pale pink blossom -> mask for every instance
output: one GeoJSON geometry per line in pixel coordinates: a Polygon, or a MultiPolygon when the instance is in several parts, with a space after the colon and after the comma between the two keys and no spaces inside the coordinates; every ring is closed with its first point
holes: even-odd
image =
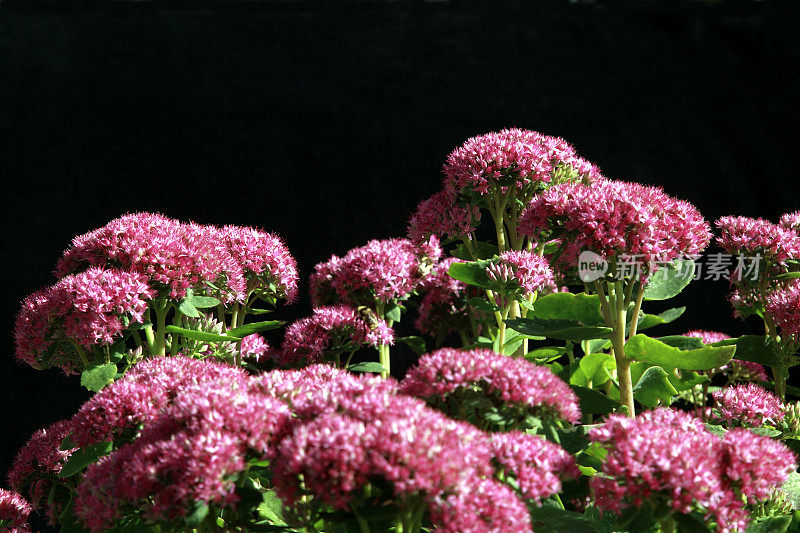
{"type": "Polygon", "coordinates": [[[781,421],[784,417],[783,403],[776,395],[753,383],[728,387],[715,392],[713,395],[719,410],[719,417],[727,422],[756,427],[766,423],[774,425],[781,421]]]}
{"type": "Polygon", "coordinates": [[[791,229],[774,224],[766,220],[737,216],[725,216],[714,222],[720,231],[717,241],[724,251],[731,254],[760,255],[764,261],[783,263],[788,260],[800,258],[800,235],[791,229]]]}

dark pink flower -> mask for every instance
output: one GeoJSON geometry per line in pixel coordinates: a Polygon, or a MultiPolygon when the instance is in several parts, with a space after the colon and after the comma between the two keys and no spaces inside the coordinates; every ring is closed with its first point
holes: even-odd
{"type": "Polygon", "coordinates": [[[533,199],[521,217],[518,232],[536,241],[552,236],[574,240],[581,250],[590,250],[608,259],[625,256],[644,264],[669,262],[687,256],[698,255],[708,244],[711,237],[709,226],[695,207],[687,202],[668,196],[659,188],[633,183],[599,179],[590,185],[578,183],[565,183],[554,186],[533,199]]]}
{"type": "Polygon", "coordinates": [[[457,194],[465,191],[488,196],[493,188],[507,187],[509,178],[518,188],[523,189],[533,185],[545,186],[563,179],[584,180],[600,179],[599,170],[592,164],[578,157],[573,147],[562,139],[527,130],[512,128],[471,138],[449,155],[443,169],[445,176],[444,183],[447,189],[457,194]]]}
{"type": "Polygon", "coordinates": [[[115,268],[144,275],[151,286],[172,299],[182,298],[190,288],[197,294],[210,294],[225,302],[244,301],[246,284],[242,267],[234,258],[217,228],[190,223],[186,224],[157,214],[138,213],[125,215],[111,221],[103,227],[74,238],[71,247],[64,252],[55,269],[56,276],[60,277],[92,267],[115,268]]]}
{"type": "Polygon", "coordinates": [[[437,526],[436,531],[451,533],[517,533],[532,532],[530,515],[524,502],[507,486],[494,480],[475,478],[467,481],[456,493],[443,497],[430,498],[431,519],[437,526]]]}
{"type": "Polygon", "coordinates": [[[300,320],[290,325],[286,330],[282,347],[281,361],[288,365],[300,363],[305,364],[321,362],[329,351],[352,352],[364,346],[377,346],[381,344],[394,344],[394,332],[385,321],[372,316],[371,321],[361,317],[354,308],[343,306],[315,308],[312,316],[300,320]]]}
{"type": "Polygon", "coordinates": [[[752,504],[759,500],[764,501],[770,498],[774,489],[783,485],[787,480],[790,473],[794,472],[797,467],[796,457],[785,444],[763,435],[758,435],[746,429],[736,428],[726,433],[724,437],[724,446],[727,459],[724,463],[724,475],[752,504]]]}
{"type": "Polygon", "coordinates": [[[711,344],[732,338],[726,334],[720,332],[703,330],[692,330],[683,334],[684,336],[691,337],[699,338],[705,344],[711,344]]]}
{"type": "Polygon", "coordinates": [[[790,259],[800,258],[800,235],[788,228],[777,225],[763,219],[756,219],[745,217],[726,216],[718,219],[715,223],[721,232],[716,241],[726,252],[732,254],[759,255],[765,260],[782,263],[790,259]]]}
{"type": "Polygon", "coordinates": [[[473,390],[477,387],[489,394],[497,394],[503,403],[528,410],[533,414],[549,413],[575,424],[581,417],[577,398],[570,388],[547,368],[536,365],[524,359],[510,358],[486,349],[462,350],[443,348],[420,357],[416,366],[410,369],[401,383],[400,392],[438,403],[444,401],[448,395],[473,390]]]}
{"type": "Polygon", "coordinates": [[[275,349],[269,346],[269,344],[264,337],[258,334],[252,334],[243,338],[241,344],[241,353],[244,359],[250,360],[254,362],[258,362],[270,359],[274,357],[276,353],[275,349]]]}
{"type": "Polygon", "coordinates": [[[464,261],[454,258],[447,258],[435,265],[430,275],[420,284],[420,291],[423,295],[419,308],[419,313],[415,323],[415,328],[422,333],[434,336],[443,336],[453,331],[464,328],[469,327],[470,312],[475,312],[467,307],[468,298],[479,296],[478,290],[455,279],[448,274],[449,267],[454,263],[464,261]]]}
{"type": "Polygon", "coordinates": [[[310,279],[310,289],[313,305],[319,306],[329,303],[347,303],[355,306],[360,305],[374,306],[376,301],[385,302],[395,299],[404,299],[413,291],[428,274],[431,266],[441,257],[441,250],[434,236],[428,241],[417,246],[406,239],[372,240],[364,246],[352,249],[342,258],[334,256],[327,262],[318,264],[310,279]]]}
{"type": "Polygon", "coordinates": [[[412,242],[419,243],[427,241],[432,235],[440,239],[449,239],[454,240],[471,234],[480,222],[480,210],[474,206],[467,207],[458,205],[456,201],[456,196],[452,191],[443,190],[420,203],[411,217],[408,224],[408,237],[412,242]]]}
{"type": "Polygon", "coordinates": [[[227,246],[230,252],[243,270],[248,284],[248,291],[254,291],[286,299],[290,302],[296,300],[298,277],[296,261],[279,236],[250,227],[226,226],[219,230],[223,241],[227,246]]]}
{"type": "Polygon", "coordinates": [[[767,296],[766,310],[772,317],[782,336],[795,343],[800,343],[800,280],[793,280],[793,282],[781,289],[775,290],[767,296]]]}
{"type": "Polygon", "coordinates": [[[76,345],[86,349],[92,346],[113,344],[130,323],[144,323],[144,314],[154,293],[140,274],[96,268],[91,268],[82,273],[65,277],[52,286],[31,295],[24,300],[15,324],[16,357],[37,369],[60,365],[67,373],[80,366],[76,345]]]}
{"type": "Polygon", "coordinates": [[[791,229],[797,232],[800,232],[800,211],[796,211],[794,212],[785,214],[780,217],[779,224],[780,225],[786,228],[791,229]]]}
{"type": "Polygon", "coordinates": [[[73,431],[72,439],[80,447],[108,440],[123,440],[131,438],[137,426],[150,422],[160,415],[174,399],[179,390],[193,384],[211,384],[217,382],[244,383],[248,377],[243,370],[220,363],[183,357],[156,357],[139,363],[127,372],[124,377],[101,390],[83,405],[72,419],[73,431]]]}
{"type": "Polygon", "coordinates": [[[27,521],[32,510],[31,505],[23,497],[16,493],[4,489],[0,489],[0,526],[2,530],[12,533],[21,533],[30,531],[27,521]]]}
{"type": "Polygon", "coordinates": [[[756,427],[766,423],[776,424],[784,418],[783,404],[779,398],[765,389],[753,383],[727,387],[713,393],[713,395],[718,405],[720,418],[730,423],[734,423],[756,427]]]}
{"type": "Polygon", "coordinates": [[[554,276],[548,262],[537,254],[529,251],[508,251],[500,254],[498,261],[487,267],[487,274],[490,280],[504,284],[511,283],[520,287],[524,293],[536,293],[544,291],[556,291],[556,286],[554,276]]]}
{"type": "Polygon", "coordinates": [[[491,436],[494,456],[499,465],[515,478],[521,494],[527,499],[538,501],[562,491],[561,478],[577,478],[580,474],[574,458],[559,446],[540,437],[517,431],[502,433],[496,433],[491,436]]]}

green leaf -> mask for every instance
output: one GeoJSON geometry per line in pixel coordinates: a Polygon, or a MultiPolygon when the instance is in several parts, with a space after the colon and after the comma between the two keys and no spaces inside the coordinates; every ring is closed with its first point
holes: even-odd
{"type": "Polygon", "coordinates": [[[424,339],[418,336],[408,336],[404,337],[400,337],[396,338],[397,341],[405,343],[411,350],[418,355],[422,355],[427,352],[426,344],[424,339]]]}
{"type": "MultiPolygon", "coordinates": [[[[475,242],[473,245],[476,255],[480,259],[488,259],[498,254],[498,248],[496,244],[485,242],[475,242]]],[[[454,257],[467,261],[473,260],[473,258],[465,244],[461,243],[456,248],[451,254],[454,257]]]]}
{"type": "Polygon", "coordinates": [[[686,307],[671,308],[657,315],[648,314],[644,314],[640,316],[637,327],[638,331],[642,331],[658,325],[670,323],[672,322],[684,314],[686,307]]]}
{"type": "Polygon", "coordinates": [[[241,338],[229,335],[222,335],[200,331],[183,328],[172,325],[167,325],[164,331],[171,333],[179,334],[187,338],[204,342],[236,342],[242,339],[241,338]]]}
{"type": "Polygon", "coordinates": [[[243,338],[249,335],[269,330],[276,329],[284,325],[284,321],[275,320],[273,321],[264,321],[247,324],[233,329],[228,332],[228,336],[243,338]]]}
{"type": "Polygon", "coordinates": [[[800,509],[800,473],[796,472],[791,472],[788,477],[787,481],[778,489],[785,494],[786,498],[791,505],[793,510],[797,510],[800,509]]]}
{"type": "Polygon", "coordinates": [[[689,337],[681,335],[673,335],[660,337],[656,339],[668,345],[682,350],[697,349],[703,348],[705,345],[700,338],[694,337],[689,337]]]}
{"type": "Polygon", "coordinates": [[[585,354],[589,355],[587,354],[599,352],[611,346],[611,342],[607,339],[589,339],[581,342],[581,348],[585,354]]]}
{"type": "Polygon", "coordinates": [[[542,336],[556,339],[578,341],[601,338],[608,338],[612,332],[611,328],[596,326],[587,326],[577,321],[571,320],[545,320],[537,318],[519,318],[505,321],[509,326],[520,333],[533,336],[542,336]]]}
{"type": "Polygon", "coordinates": [[[259,315],[271,313],[273,312],[273,310],[265,309],[248,309],[246,314],[259,315]]]}
{"type": "Polygon", "coordinates": [[[771,276],[772,279],[796,279],[800,278],[800,272],[787,272],[789,273],[778,274],[780,275],[771,276]]]}
{"type": "Polygon", "coordinates": [[[198,526],[205,520],[209,513],[209,508],[206,503],[202,502],[196,504],[194,510],[184,518],[186,525],[190,527],[198,526]]]}
{"type": "Polygon", "coordinates": [[[594,385],[599,385],[611,378],[611,373],[616,367],[616,362],[614,356],[606,353],[590,353],[579,360],[580,367],[587,379],[592,381],[594,385]]]}
{"type": "Polygon", "coordinates": [[[553,293],[537,299],[534,306],[533,315],[528,317],[550,320],[559,319],[578,321],[584,325],[603,325],[605,321],[600,310],[599,299],[597,295],[589,295],[585,293],[553,293]]]}
{"type": "Polygon", "coordinates": [[[673,297],[680,293],[694,278],[695,269],[695,265],[692,260],[686,259],[673,261],[670,265],[663,267],[650,277],[647,285],[645,286],[644,295],[644,300],[665,300],[673,297]]]}
{"type": "Polygon", "coordinates": [[[193,306],[198,309],[204,309],[218,306],[220,304],[220,300],[216,298],[207,296],[193,296],[186,301],[193,306]]]}
{"type": "Polygon", "coordinates": [[[701,375],[694,371],[681,370],[678,377],[670,373],[669,378],[671,384],[679,393],[711,380],[709,376],[701,375]]]}
{"type": "Polygon", "coordinates": [[[548,346],[546,347],[541,347],[534,350],[528,352],[525,356],[528,359],[545,359],[556,358],[564,355],[565,351],[565,347],[548,346]]]}
{"type": "Polygon", "coordinates": [[[655,407],[660,402],[665,405],[670,405],[673,396],[679,392],[673,387],[669,380],[669,375],[662,367],[654,366],[647,369],[633,388],[633,394],[635,399],[647,407],[655,407]]]}
{"type": "Polygon", "coordinates": [[[485,289],[490,289],[492,285],[486,273],[486,268],[490,262],[485,260],[460,263],[453,263],[448,270],[448,274],[455,279],[467,284],[485,289]]]}
{"type": "Polygon", "coordinates": [[[604,394],[589,388],[578,386],[570,386],[575,393],[579,400],[581,412],[585,414],[587,413],[592,414],[602,415],[610,413],[620,406],[619,402],[615,401],[604,394]]]}
{"type": "Polygon", "coordinates": [[[73,449],[77,447],[72,438],[71,434],[69,434],[63,439],[61,444],[59,448],[60,451],[67,451],[73,449]]]}
{"type": "Polygon", "coordinates": [[[402,310],[403,310],[402,306],[396,304],[392,306],[388,306],[384,311],[384,320],[390,320],[396,322],[401,321],[402,315],[402,310]]]}
{"type": "Polygon", "coordinates": [[[485,298],[475,297],[468,300],[468,305],[476,309],[492,313],[501,309],[497,305],[488,301],[485,298]]]}
{"type": "Polygon", "coordinates": [[[200,313],[188,299],[184,299],[179,302],[178,309],[179,312],[188,317],[197,318],[201,317],[200,313]]]}
{"type": "Polygon", "coordinates": [[[673,513],[673,517],[678,527],[677,529],[679,533],[710,533],[711,529],[698,517],[693,514],[689,514],[673,513]]]}
{"type": "Polygon", "coordinates": [[[746,533],[785,533],[788,529],[792,521],[792,516],[773,516],[771,517],[765,517],[750,523],[746,530],[746,533]]]}
{"type": "Polygon", "coordinates": [[[693,370],[702,370],[718,368],[730,361],[736,350],[733,346],[717,347],[708,346],[698,349],[682,350],[668,345],[661,341],[638,333],[625,344],[625,356],[633,360],[645,362],[663,367],[693,370]]]}
{"type": "Polygon", "coordinates": [[[746,335],[737,338],[720,341],[709,345],[714,347],[725,346],[736,346],[736,359],[740,360],[753,362],[772,367],[778,366],[779,362],[778,358],[769,344],[769,340],[767,336],[746,335]]]}
{"type": "Polygon", "coordinates": [[[612,529],[605,522],[598,522],[591,518],[575,512],[569,511],[550,505],[543,505],[540,507],[532,506],[529,508],[531,516],[535,523],[541,523],[550,528],[556,531],[579,531],[589,533],[611,533],[612,529]]]}
{"type": "Polygon", "coordinates": [[[92,392],[97,392],[113,381],[117,373],[117,366],[113,363],[92,363],[81,373],[80,384],[92,392]]]}
{"type": "Polygon", "coordinates": [[[348,366],[347,369],[352,372],[364,372],[381,373],[385,371],[385,368],[380,363],[376,362],[362,362],[348,366]]]}
{"type": "Polygon", "coordinates": [[[90,531],[79,523],[74,513],[74,496],[72,496],[66,507],[58,517],[59,521],[61,524],[61,533],[87,533],[90,531]]]}
{"type": "Polygon", "coordinates": [[[113,444],[111,440],[91,445],[76,451],[69,457],[62,467],[60,471],[57,476],[63,478],[69,477],[79,472],[102,456],[111,452],[113,448],[113,444]]]}
{"type": "Polygon", "coordinates": [[[282,526],[286,526],[287,524],[284,518],[282,501],[280,499],[274,491],[271,490],[263,494],[263,502],[257,507],[257,511],[260,517],[274,525],[282,526]]]}

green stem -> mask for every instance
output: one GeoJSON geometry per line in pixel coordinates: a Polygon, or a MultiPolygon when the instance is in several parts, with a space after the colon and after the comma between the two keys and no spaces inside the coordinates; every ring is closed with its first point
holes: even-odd
{"type": "Polygon", "coordinates": [[[226,323],[225,314],[225,309],[224,304],[220,303],[217,307],[217,319],[223,326],[227,331],[226,323]]]}
{"type": "Polygon", "coordinates": [[[88,367],[89,365],[89,361],[87,357],[87,355],[85,351],[80,345],[76,344],[74,344],[74,345],[79,356],[84,366],[84,369],[88,367]]]}
{"type": "MultiPolygon", "coordinates": [[[[644,287],[640,287],[636,295],[636,299],[634,307],[632,311],[632,315],[630,329],[628,336],[629,339],[635,335],[636,335],[638,327],[638,321],[639,314],[641,310],[643,300],[644,292],[644,287]]],[[[634,281],[630,281],[631,288],[634,284],[634,281]]]]}
{"type": "Polygon", "coordinates": [[[159,300],[155,301],[156,324],[155,341],[153,351],[153,355],[160,356],[164,356],[166,353],[166,334],[165,330],[166,324],[166,317],[169,305],[168,301],[164,298],[159,300]]]}
{"type": "Polygon", "coordinates": [[[457,330],[460,337],[462,343],[462,347],[466,347],[470,344],[469,339],[465,331],[461,330],[457,330]]]}
{"type": "Polygon", "coordinates": [[[779,353],[779,343],[776,326],[770,313],[764,312],[764,319],[765,327],[768,335],[772,341],[772,347],[778,361],[778,365],[770,367],[771,369],[775,383],[775,390],[776,394],[782,401],[785,400],[786,390],[786,380],[787,376],[786,367],[786,359],[783,353],[779,353]]]}
{"type": "MultiPolygon", "coordinates": [[[[170,354],[173,356],[177,355],[178,350],[180,342],[179,341],[179,337],[175,334],[171,343],[170,350],[170,354]]],[[[178,327],[181,327],[183,313],[176,309],[175,315],[173,318],[173,324],[178,327]]]]}
{"type": "MultiPolygon", "coordinates": [[[[379,355],[379,361],[384,369],[381,374],[383,378],[388,378],[391,370],[390,365],[390,352],[388,344],[381,344],[378,349],[379,355]]],[[[379,319],[385,320],[385,304],[380,301],[376,301],[376,314],[379,319]]],[[[391,326],[392,324],[387,320],[387,325],[391,326]]]]}
{"type": "MultiPolygon", "coordinates": [[[[635,414],[631,373],[631,362],[625,355],[624,351],[626,327],[626,310],[624,298],[624,290],[622,282],[608,283],[608,300],[605,305],[604,314],[607,318],[607,326],[612,328],[611,342],[614,350],[621,403],[627,407],[629,416],[634,418],[635,414]]],[[[601,298],[601,306],[603,303],[603,298],[601,298]]]]}

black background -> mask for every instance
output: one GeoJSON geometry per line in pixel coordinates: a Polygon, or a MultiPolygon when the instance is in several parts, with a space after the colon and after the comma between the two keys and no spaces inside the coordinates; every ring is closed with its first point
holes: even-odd
{"type": "MultiPolygon", "coordinates": [[[[3,334],[0,472],[35,429],[71,415],[86,397],[74,377],[67,379],[56,370],[38,372],[14,362],[12,329],[19,302],[25,295],[53,281],[51,269],[72,238],[126,212],[145,210],[203,223],[255,225],[281,234],[298,260],[304,289],[313,264],[372,239],[403,235],[409,215],[417,203],[439,189],[442,165],[448,153],[470,136],[514,126],[565,137],[610,177],[662,185],[667,192],[695,203],[710,221],[728,213],[776,219],[783,212],[799,209],[800,149],[798,2],[643,2],[615,1],[573,4],[566,1],[369,3],[343,2],[214,3],[28,2],[4,0],[0,6],[0,128],[3,217],[3,334]]],[[[689,311],[665,333],[705,327],[740,334],[758,326],[731,321],[724,282],[698,281],[678,299],[689,311]]],[[[281,313],[288,318],[305,315],[309,308],[305,291],[299,303],[281,313]]]]}

